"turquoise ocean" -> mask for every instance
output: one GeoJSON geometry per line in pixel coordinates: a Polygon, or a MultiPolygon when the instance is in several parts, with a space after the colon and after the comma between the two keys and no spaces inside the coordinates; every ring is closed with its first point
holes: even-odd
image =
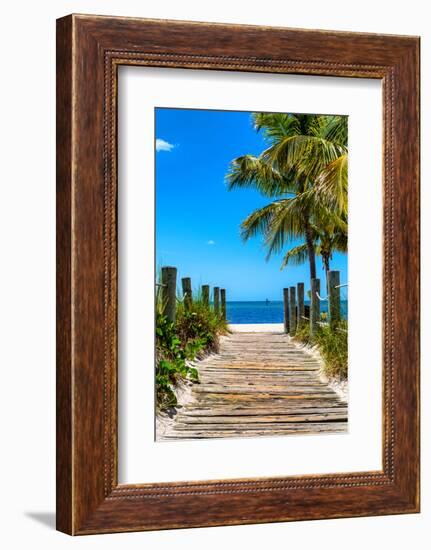
{"type": "MultiPolygon", "coordinates": [[[[279,323],[283,323],[283,301],[228,301],[226,305],[228,322],[234,324],[254,324],[279,323]]],[[[341,310],[343,318],[347,319],[348,309],[348,304],[347,300],[341,300],[341,310]]],[[[328,312],[328,301],[321,301],[321,312],[328,312]]],[[[309,301],[305,301],[305,305],[309,305],[309,301]]]]}

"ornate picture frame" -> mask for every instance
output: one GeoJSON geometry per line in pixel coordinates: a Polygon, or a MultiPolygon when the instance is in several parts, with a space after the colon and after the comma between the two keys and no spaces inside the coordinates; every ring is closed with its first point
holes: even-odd
{"type": "Polygon", "coordinates": [[[418,37],[384,35],[79,15],[71,15],[57,20],[57,529],[72,535],[84,534],[408,513],[419,512],[419,41],[418,37]],[[270,478],[177,482],[130,485],[118,484],[117,323],[117,76],[120,65],[381,79],[383,88],[383,204],[383,413],[382,470],[270,478]]]}

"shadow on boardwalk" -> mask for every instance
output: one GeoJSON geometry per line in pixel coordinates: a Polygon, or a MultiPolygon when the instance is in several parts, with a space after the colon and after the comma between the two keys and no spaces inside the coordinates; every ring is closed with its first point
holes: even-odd
{"type": "Polygon", "coordinates": [[[198,366],[201,384],[193,384],[191,398],[178,413],[158,440],[246,437],[298,434],[340,433],[347,431],[347,406],[334,391],[319,379],[320,360],[309,354],[285,334],[276,332],[254,333],[238,332],[222,338],[220,353],[209,357],[199,362],[198,366]]]}

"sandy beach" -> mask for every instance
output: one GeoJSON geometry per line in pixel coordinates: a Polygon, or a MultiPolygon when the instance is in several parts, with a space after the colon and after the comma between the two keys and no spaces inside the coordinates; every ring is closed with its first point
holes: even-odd
{"type": "Polygon", "coordinates": [[[284,333],[284,327],[283,323],[265,323],[263,324],[229,324],[229,329],[233,332],[273,332],[278,333],[276,332],[284,333]]]}

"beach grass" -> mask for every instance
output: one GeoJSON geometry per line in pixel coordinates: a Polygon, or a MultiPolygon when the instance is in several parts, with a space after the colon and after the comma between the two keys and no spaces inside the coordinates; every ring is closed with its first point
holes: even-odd
{"type": "Polygon", "coordinates": [[[305,324],[296,331],[294,339],[302,343],[317,347],[321,355],[324,362],[324,374],[330,378],[336,378],[342,380],[347,379],[348,373],[348,322],[345,320],[341,320],[336,327],[331,328],[328,324],[320,324],[315,334],[311,336],[309,323],[305,324]]]}

